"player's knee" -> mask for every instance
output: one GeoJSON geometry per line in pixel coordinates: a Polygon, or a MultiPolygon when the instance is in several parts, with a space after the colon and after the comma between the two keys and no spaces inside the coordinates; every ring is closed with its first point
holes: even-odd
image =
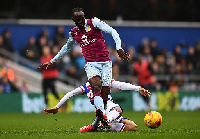
{"type": "Polygon", "coordinates": [[[92,90],[95,91],[101,91],[101,87],[96,85],[94,85],[93,87],[92,85],[92,90]]]}
{"type": "Polygon", "coordinates": [[[93,91],[101,91],[102,87],[101,85],[101,81],[99,77],[95,77],[91,79],[90,82],[91,86],[93,91]]]}

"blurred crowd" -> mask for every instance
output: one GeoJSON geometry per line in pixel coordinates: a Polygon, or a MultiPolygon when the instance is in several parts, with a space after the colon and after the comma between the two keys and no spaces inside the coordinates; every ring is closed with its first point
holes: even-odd
{"type": "Polygon", "coordinates": [[[23,79],[25,80],[20,80],[16,77],[15,73],[12,68],[8,66],[7,62],[7,58],[3,57],[5,58],[1,58],[0,63],[0,93],[28,93],[29,91],[28,84],[27,80],[23,79]]]}
{"type": "MultiPolygon", "coordinates": [[[[145,38],[141,40],[141,45],[137,47],[131,46],[125,46],[125,43],[122,43],[122,47],[128,49],[126,50],[130,55],[130,61],[121,61],[116,52],[115,46],[106,45],[110,52],[110,56],[113,62],[113,79],[119,80],[126,81],[136,85],[140,85],[151,90],[163,90],[178,91],[181,87],[181,89],[192,90],[196,90],[200,85],[200,80],[196,78],[200,76],[200,40],[196,40],[195,46],[188,46],[186,42],[182,42],[174,47],[174,52],[169,52],[166,48],[159,46],[157,40],[153,38],[145,38]],[[186,79],[180,77],[185,77],[187,75],[186,79]]],[[[54,34],[53,40],[49,36],[49,31],[46,29],[42,30],[38,39],[32,36],[27,40],[27,44],[21,48],[22,49],[18,52],[20,56],[25,58],[33,62],[39,63],[42,59],[47,58],[51,58],[55,56],[66,42],[67,41],[67,37],[64,32],[64,26],[58,26],[54,34]]],[[[59,74],[84,82],[87,80],[84,69],[84,65],[85,61],[82,55],[81,49],[77,43],[71,51],[60,60],[55,63],[53,69],[54,70],[58,70],[59,74]]],[[[0,64],[0,92],[28,92],[27,88],[28,84],[25,80],[20,83],[14,76],[12,69],[6,66],[6,58],[3,58],[0,64]]],[[[12,41],[10,38],[10,30],[5,30],[0,37],[0,47],[10,52],[14,52],[12,41]]],[[[5,57],[4,55],[0,55],[1,57],[5,57]]]]}

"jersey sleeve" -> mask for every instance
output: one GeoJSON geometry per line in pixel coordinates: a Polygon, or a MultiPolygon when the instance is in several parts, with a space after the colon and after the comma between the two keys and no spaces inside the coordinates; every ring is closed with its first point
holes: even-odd
{"type": "Polygon", "coordinates": [[[107,24],[96,17],[95,16],[92,20],[92,22],[95,28],[99,29],[105,32],[106,33],[110,34],[110,36],[111,34],[116,44],[116,48],[117,50],[122,49],[121,46],[121,40],[118,33],[117,32],[117,31],[107,24]]]}
{"type": "Polygon", "coordinates": [[[50,59],[54,62],[55,62],[63,57],[64,57],[65,54],[71,50],[75,42],[75,41],[72,36],[70,31],[69,33],[69,37],[66,44],[65,44],[53,59],[50,59]]]}
{"type": "Polygon", "coordinates": [[[141,88],[141,86],[136,86],[132,84],[118,81],[116,81],[115,80],[111,82],[111,87],[113,88],[117,88],[121,90],[130,90],[139,91],[139,88],[141,88]]]}
{"type": "Polygon", "coordinates": [[[82,91],[80,87],[77,88],[72,91],[67,93],[59,102],[56,106],[58,108],[60,108],[66,101],[75,96],[82,94],[82,91]]]}

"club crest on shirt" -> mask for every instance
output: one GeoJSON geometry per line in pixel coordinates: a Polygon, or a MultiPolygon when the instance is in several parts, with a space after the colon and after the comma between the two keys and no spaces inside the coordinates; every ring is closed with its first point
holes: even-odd
{"type": "Polygon", "coordinates": [[[85,28],[86,32],[92,31],[91,30],[91,29],[89,25],[88,24],[85,28]]]}

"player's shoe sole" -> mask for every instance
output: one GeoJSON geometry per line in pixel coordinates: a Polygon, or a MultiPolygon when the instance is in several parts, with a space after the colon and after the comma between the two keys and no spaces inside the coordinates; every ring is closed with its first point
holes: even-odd
{"type": "Polygon", "coordinates": [[[96,116],[101,122],[104,127],[109,129],[110,127],[111,129],[111,124],[107,122],[107,116],[104,114],[103,113],[100,109],[97,109],[96,112],[96,116]]]}

